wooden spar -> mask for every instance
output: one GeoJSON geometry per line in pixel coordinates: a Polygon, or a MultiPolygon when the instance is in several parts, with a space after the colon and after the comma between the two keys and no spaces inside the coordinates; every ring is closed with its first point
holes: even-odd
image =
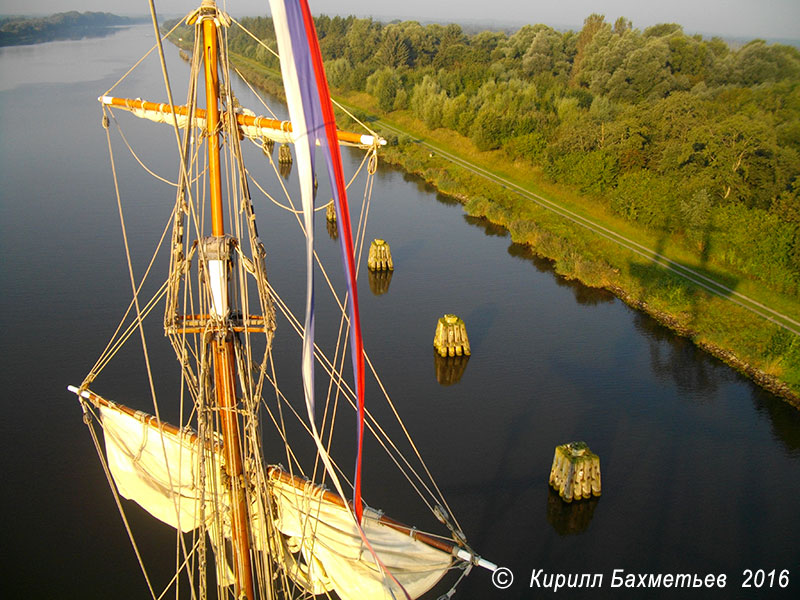
{"type": "MultiPolygon", "coordinates": [[[[173,333],[202,333],[207,330],[207,325],[211,315],[206,314],[202,315],[179,315],[175,317],[173,322],[169,323],[167,327],[168,332],[173,333]]],[[[269,331],[267,320],[263,315],[250,315],[247,319],[230,317],[229,324],[232,330],[236,332],[262,333],[269,331]]]]}
{"type": "Polygon", "coordinates": [[[206,100],[206,127],[209,139],[208,148],[210,194],[212,214],[212,232],[214,236],[224,236],[224,228],[221,185],[219,147],[219,123],[218,92],[219,88],[218,77],[218,54],[216,25],[212,18],[204,18],[203,23],[204,55],[206,100]]]}
{"type": "Polygon", "coordinates": [[[110,401],[87,389],[81,390],[74,386],[68,386],[68,390],[87,400],[97,408],[103,407],[113,409],[136,419],[154,429],[168,433],[177,437],[188,437],[190,443],[196,443],[199,437],[194,431],[182,429],[168,422],[160,421],[154,416],[121,404],[110,401]]]}
{"type": "Polygon", "coordinates": [[[234,334],[230,333],[223,339],[215,338],[212,342],[214,358],[214,369],[215,389],[220,411],[219,415],[223,439],[223,449],[226,470],[231,482],[230,490],[232,542],[234,550],[237,598],[245,597],[249,600],[254,600],[252,559],[250,549],[250,524],[243,471],[243,462],[240,446],[239,426],[236,409],[236,392],[234,352],[232,338],[234,334]]]}
{"type": "MultiPolygon", "coordinates": [[[[183,105],[173,107],[167,104],[144,101],[139,99],[131,99],[103,96],[97,99],[104,104],[126,110],[142,110],[155,112],[171,117],[173,108],[176,115],[187,117],[190,115],[190,107],[183,105]]],[[[257,116],[235,113],[236,120],[239,125],[245,127],[251,127],[267,131],[292,132],[292,126],[290,121],[283,121],[262,116],[257,116]]],[[[337,135],[339,142],[364,146],[371,146],[375,141],[374,136],[358,134],[353,132],[338,130],[337,135]]],[[[193,111],[196,119],[205,120],[207,115],[205,110],[198,108],[193,111]]],[[[386,141],[382,138],[378,138],[378,144],[385,145],[386,141]]],[[[224,112],[224,118],[229,118],[231,112],[224,112]]]]}
{"type": "MultiPolygon", "coordinates": [[[[220,327],[211,341],[214,367],[214,384],[223,438],[223,449],[226,471],[230,481],[231,525],[236,597],[255,600],[252,559],[250,546],[251,532],[245,488],[237,411],[235,355],[233,345],[233,332],[228,330],[229,321],[227,307],[223,307],[226,323],[220,327]]],[[[217,16],[216,3],[212,0],[203,0],[201,7],[201,17],[203,29],[206,97],[206,123],[209,140],[208,147],[210,197],[212,220],[212,232],[215,237],[225,236],[224,213],[222,202],[219,145],[218,73],[217,16]]],[[[227,275],[223,272],[221,285],[227,285],[227,275]]]]}

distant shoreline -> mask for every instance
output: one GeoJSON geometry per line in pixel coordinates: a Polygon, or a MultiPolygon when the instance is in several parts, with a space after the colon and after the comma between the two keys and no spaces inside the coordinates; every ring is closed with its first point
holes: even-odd
{"type": "Polygon", "coordinates": [[[6,17],[0,18],[0,47],[30,45],[60,40],[71,40],[89,37],[100,37],[108,34],[120,27],[125,27],[138,23],[141,19],[120,16],[109,13],[97,12],[83,12],[72,11],[44,17],[27,18],[23,17],[6,17]]]}

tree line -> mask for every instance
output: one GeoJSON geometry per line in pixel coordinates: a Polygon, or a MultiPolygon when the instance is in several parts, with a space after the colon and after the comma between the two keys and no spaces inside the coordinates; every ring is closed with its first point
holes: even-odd
{"type": "Polygon", "coordinates": [[[70,11],[39,18],[15,17],[0,18],[0,46],[6,46],[38,43],[62,39],[74,39],[104,32],[113,26],[133,24],[134,19],[103,12],[84,12],[70,11]]]}
{"type": "MultiPolygon", "coordinates": [[[[510,160],[540,168],[553,181],[571,185],[620,216],[680,242],[704,259],[712,256],[739,273],[760,280],[779,291],[795,295],[800,291],[800,52],[794,47],[754,40],[735,49],[720,39],[686,34],[679,24],[661,24],[638,31],[625,17],[608,24],[602,15],[592,14],[580,31],[561,32],[544,25],[527,25],[512,34],[488,31],[467,35],[458,25],[422,24],[412,21],[384,24],[367,18],[318,16],[315,20],[330,85],[343,92],[363,91],[372,95],[383,112],[409,110],[431,129],[448,128],[470,138],[478,150],[501,150],[510,160]]],[[[247,36],[231,28],[230,50],[278,68],[278,60],[247,36]]],[[[276,47],[270,18],[250,18],[242,23],[270,46],[276,47]]]]}

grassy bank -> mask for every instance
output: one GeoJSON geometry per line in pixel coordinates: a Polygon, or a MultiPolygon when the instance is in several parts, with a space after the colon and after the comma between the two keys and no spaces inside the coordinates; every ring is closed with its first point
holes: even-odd
{"type": "MultiPolygon", "coordinates": [[[[382,152],[383,159],[417,175],[460,202],[468,214],[484,218],[509,230],[513,241],[530,246],[534,252],[551,260],[558,274],[594,287],[607,289],[632,306],[647,313],[777,395],[800,407],[800,337],[738,305],[736,295],[720,296],[698,286],[656,261],[634,252],[547,209],[520,194],[457,165],[435,152],[430,146],[452,153],[503,177],[530,192],[539,195],[659,253],[769,307],[798,319],[800,304],[797,298],[781,295],[748,278],[691,251],[683,240],[643,230],[615,216],[597,199],[580,195],[569,187],[549,183],[538,170],[521,163],[512,163],[499,151],[479,152],[470,140],[446,128],[431,131],[408,111],[397,111],[372,123],[380,132],[381,122],[405,133],[386,136],[399,139],[382,152]]],[[[238,57],[237,65],[250,81],[272,93],[280,93],[277,75],[254,61],[238,57]]],[[[346,105],[363,116],[381,114],[371,96],[361,93],[339,98],[346,105]]]]}

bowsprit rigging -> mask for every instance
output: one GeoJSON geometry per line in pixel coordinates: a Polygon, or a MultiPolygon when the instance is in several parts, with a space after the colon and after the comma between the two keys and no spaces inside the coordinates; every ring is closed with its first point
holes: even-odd
{"type": "MultiPolygon", "coordinates": [[[[337,130],[314,27],[306,0],[270,1],[291,120],[261,117],[239,106],[232,88],[227,45],[228,29],[236,22],[207,0],[181,22],[195,29],[186,103],[174,104],[160,37],[155,45],[162,60],[168,103],[111,97],[115,85],[100,97],[133,296],[116,332],[80,386],[68,388],[76,394],[152,597],[173,593],[178,597],[270,599],[336,595],[343,599],[420,597],[453,569],[450,593],[474,565],[496,568],[473,552],[364,351],[359,322],[356,265],[363,251],[366,217],[351,225],[347,191],[357,178],[345,182],[338,145],[353,145],[364,153],[362,216],[368,214],[378,149],[384,142],[375,132],[353,133],[337,130]],[[173,127],[176,135],[179,168],[175,203],[149,265],[141,279],[135,276],[111,136],[118,109],[173,127]],[[298,210],[269,155],[278,196],[282,191],[306,241],[307,282],[305,316],[297,318],[268,280],[265,245],[258,231],[250,184],[278,203],[246,170],[240,142],[294,144],[301,195],[298,210]],[[443,527],[443,534],[425,533],[389,518],[365,504],[360,492],[363,436],[373,435],[443,527]],[[101,372],[137,332],[142,342],[153,410],[142,411],[114,402],[96,392],[101,372]],[[150,577],[125,511],[124,497],[176,530],[176,573],[167,583],[150,577]],[[315,161],[324,161],[336,213],[346,290],[337,291],[314,250],[314,213],[327,205],[315,206],[315,161]],[[277,308],[303,339],[302,374],[305,415],[278,388],[272,352],[277,308]],[[144,321],[163,301],[164,329],[182,369],[180,398],[161,399],[153,380],[144,321]],[[315,270],[319,268],[341,313],[338,341],[332,357],[314,341],[315,270]],[[329,402],[331,394],[345,399],[357,414],[355,466],[351,479],[339,465],[331,446],[339,402],[329,402]],[[364,393],[367,369],[381,389],[406,438],[394,442],[372,415],[364,393]],[[295,452],[285,417],[294,415],[316,450],[314,465],[304,464],[295,452]],[[170,255],[168,276],[150,298],[142,294],[161,247],[170,255]],[[263,439],[268,435],[284,441],[286,466],[268,465],[263,456],[263,439]],[[315,365],[331,380],[325,404],[315,402],[315,365]],[[167,404],[181,417],[175,426],[161,419],[161,408],[167,404]],[[349,339],[353,383],[342,372],[349,339]],[[197,104],[204,89],[204,107],[197,104]]],[[[151,2],[154,29],[159,30],[151,2]]]]}

